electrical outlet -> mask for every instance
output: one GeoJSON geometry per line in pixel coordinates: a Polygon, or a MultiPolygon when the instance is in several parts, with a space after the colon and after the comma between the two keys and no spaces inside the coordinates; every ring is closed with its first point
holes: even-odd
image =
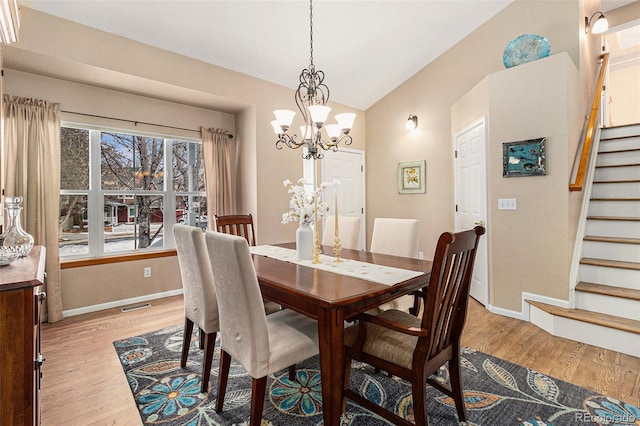
{"type": "Polygon", "coordinates": [[[147,278],[151,277],[151,267],[145,267],[144,270],[144,277],[147,278]]]}
{"type": "Polygon", "coordinates": [[[418,257],[420,260],[424,260],[424,254],[421,250],[420,252],[419,250],[418,257]]]}

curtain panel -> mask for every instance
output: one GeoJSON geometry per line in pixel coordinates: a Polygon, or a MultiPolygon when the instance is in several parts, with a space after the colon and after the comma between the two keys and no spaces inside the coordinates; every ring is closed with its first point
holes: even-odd
{"type": "Polygon", "coordinates": [[[51,323],[63,319],[60,277],[58,231],[60,182],[60,105],[42,100],[3,95],[4,140],[5,147],[4,172],[5,196],[22,196],[24,200],[21,220],[25,230],[34,237],[34,244],[46,246],[46,258],[45,269],[46,273],[45,288],[47,295],[47,302],[43,310],[43,318],[51,323]]]}
{"type": "Polygon", "coordinates": [[[214,229],[214,215],[226,215],[234,213],[232,180],[230,135],[226,130],[201,127],[202,144],[202,148],[205,171],[205,182],[207,199],[208,215],[208,229],[214,229]]]}

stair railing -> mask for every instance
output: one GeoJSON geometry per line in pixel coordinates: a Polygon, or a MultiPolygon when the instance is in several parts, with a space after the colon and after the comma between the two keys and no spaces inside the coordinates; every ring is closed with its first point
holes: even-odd
{"type": "Polygon", "coordinates": [[[573,182],[569,182],[569,191],[582,191],[586,177],[587,169],[596,131],[599,127],[599,113],[605,76],[608,67],[609,53],[605,53],[600,56],[599,69],[596,75],[596,80],[593,92],[590,101],[590,106],[585,117],[585,121],[581,135],[581,140],[576,155],[576,160],[579,158],[578,166],[576,171],[576,162],[574,159],[574,166],[572,172],[573,182]]]}
{"type": "Polygon", "coordinates": [[[576,154],[580,153],[580,162],[574,183],[569,184],[569,191],[584,191],[582,201],[580,217],[578,223],[570,267],[569,284],[569,308],[575,308],[575,287],[578,281],[580,262],[582,255],[583,240],[586,230],[587,216],[592,189],[592,176],[594,175],[600,136],[599,115],[600,103],[609,56],[606,52],[600,58],[599,64],[600,68],[597,72],[597,80],[592,94],[590,110],[585,118],[580,145],[576,154]]]}

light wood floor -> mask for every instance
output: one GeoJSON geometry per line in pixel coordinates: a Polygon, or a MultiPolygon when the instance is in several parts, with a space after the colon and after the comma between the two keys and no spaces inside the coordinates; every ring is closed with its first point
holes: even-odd
{"type": "MultiPolygon", "coordinates": [[[[46,359],[43,367],[42,396],[42,426],[77,425],[139,425],[141,422],[126,380],[112,344],[114,340],[141,334],[170,326],[183,325],[183,304],[181,295],[150,302],[153,307],[126,313],[114,309],[68,318],[56,324],[42,324],[42,352],[46,359]]],[[[640,406],[640,359],[626,355],[552,336],[531,324],[492,314],[472,299],[463,339],[464,345],[610,396],[640,406]]]]}

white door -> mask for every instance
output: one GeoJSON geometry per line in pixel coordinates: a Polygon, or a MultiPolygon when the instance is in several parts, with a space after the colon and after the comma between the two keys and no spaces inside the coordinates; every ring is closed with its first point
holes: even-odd
{"type": "MultiPolygon", "coordinates": [[[[455,134],[455,177],[456,231],[470,229],[478,224],[487,225],[486,144],[485,118],[483,118],[455,134]]],[[[471,286],[471,296],[486,306],[489,298],[488,275],[488,234],[481,237],[476,255],[475,263],[471,286]]]]}
{"type": "Polygon", "coordinates": [[[338,214],[342,216],[355,216],[361,218],[360,242],[358,247],[361,251],[365,247],[366,235],[366,225],[364,210],[365,201],[364,180],[364,152],[359,150],[347,150],[340,149],[338,152],[326,151],[325,156],[322,160],[322,182],[329,182],[335,179],[339,181],[340,185],[335,188],[330,188],[326,195],[325,199],[330,206],[330,210],[329,214],[334,214],[334,195],[336,190],[338,195],[338,214]]]}

